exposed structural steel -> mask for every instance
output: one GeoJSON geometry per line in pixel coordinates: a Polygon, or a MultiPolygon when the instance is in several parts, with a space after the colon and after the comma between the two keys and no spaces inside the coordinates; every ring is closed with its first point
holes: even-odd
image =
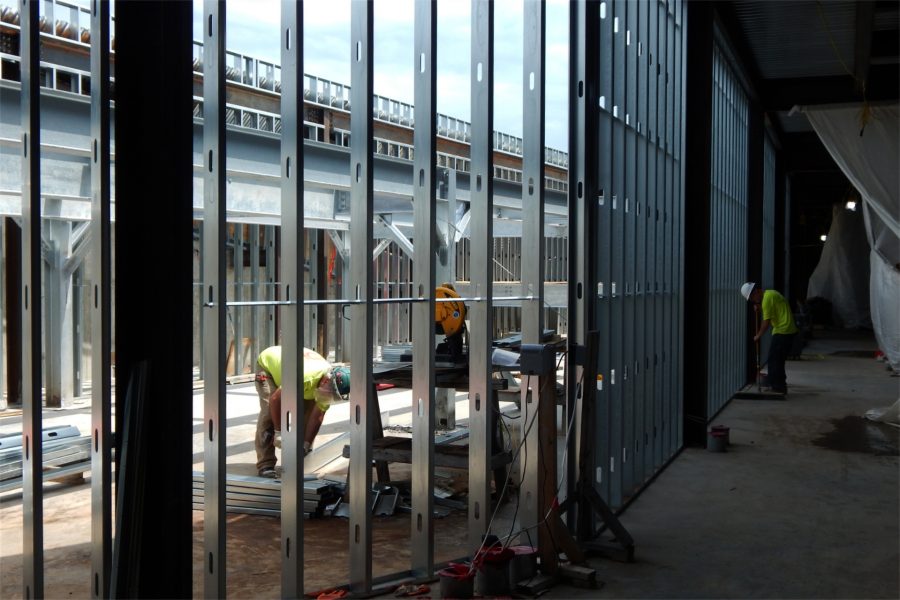
{"type": "Polygon", "coordinates": [[[776,200],[776,156],[774,146],[769,136],[765,134],[763,150],[763,180],[762,249],[763,253],[762,262],[762,275],[760,283],[767,289],[775,288],[782,289],[775,284],[775,265],[776,261],[775,250],[776,246],[775,241],[776,237],[775,226],[776,216],[775,212],[776,200]]]}
{"type": "Polygon", "coordinates": [[[221,598],[226,596],[226,442],[225,342],[226,338],[226,271],[225,248],[226,222],[226,183],[225,176],[226,154],[225,121],[225,53],[226,12],[224,0],[204,0],[203,24],[204,48],[204,79],[205,117],[203,129],[204,190],[203,281],[203,303],[202,320],[204,324],[203,351],[205,380],[204,391],[204,584],[203,589],[205,598],[221,598]]]}
{"type": "Polygon", "coordinates": [[[414,143],[415,151],[413,176],[414,236],[415,243],[413,297],[427,300],[412,305],[413,346],[412,401],[412,473],[411,570],[416,576],[429,577],[433,576],[434,556],[433,501],[434,479],[435,341],[434,317],[435,313],[435,236],[431,234],[435,224],[436,187],[435,174],[436,130],[437,0],[418,0],[415,4],[414,32],[414,100],[417,114],[426,117],[417,119],[414,126],[414,143]]]}
{"type": "Polygon", "coordinates": [[[351,307],[351,319],[353,323],[350,357],[353,370],[351,379],[349,432],[351,439],[349,474],[350,502],[349,541],[350,566],[350,588],[352,592],[368,592],[372,586],[372,524],[369,504],[372,481],[372,427],[369,423],[378,407],[373,388],[372,364],[373,356],[373,273],[372,266],[373,172],[372,133],[373,109],[371,100],[373,84],[373,4],[369,2],[352,2],[351,7],[351,184],[350,188],[351,206],[350,232],[351,254],[350,281],[353,300],[359,302],[351,307]]]}
{"type": "Polygon", "coordinates": [[[583,242],[583,265],[576,262],[569,292],[575,295],[572,335],[584,345],[587,331],[600,330],[597,364],[583,370],[598,377],[583,384],[595,386],[596,406],[593,423],[581,424],[593,430],[597,444],[578,453],[588,463],[581,471],[591,473],[593,483],[612,508],[618,507],[639,488],[680,448],[680,371],[677,359],[682,337],[680,311],[683,204],[681,155],[683,100],[683,2],[601,2],[596,11],[579,10],[587,23],[572,25],[586,40],[577,46],[572,68],[584,73],[584,94],[589,107],[573,116],[573,180],[575,187],[572,244],[583,242]],[[587,30],[599,35],[596,67],[586,56],[591,38],[587,30]],[[584,135],[597,137],[597,150],[578,134],[580,125],[591,129],[584,135]],[[579,306],[579,295],[592,305],[579,306]],[[600,108],[591,115],[590,104],[600,108]]]}
{"type": "Polygon", "coordinates": [[[494,3],[472,0],[471,13],[471,65],[470,76],[471,98],[470,229],[470,253],[477,258],[470,263],[470,296],[482,298],[481,302],[470,303],[468,308],[469,328],[469,440],[468,543],[473,552],[479,546],[491,515],[490,459],[493,453],[490,424],[492,358],[490,349],[493,327],[493,264],[484,258],[493,255],[493,153],[492,149],[494,60],[493,46],[494,28],[494,3]]]}
{"type": "Polygon", "coordinates": [[[91,504],[92,508],[91,553],[92,562],[91,597],[97,600],[110,597],[112,541],[111,392],[111,245],[110,108],[110,5],[108,0],[98,0],[92,3],[91,24],[91,133],[92,140],[91,171],[92,202],[91,207],[91,250],[90,259],[94,287],[89,291],[91,323],[92,356],[91,391],[91,504]]]}
{"type": "Polygon", "coordinates": [[[38,0],[22,0],[20,48],[23,67],[21,71],[22,177],[22,325],[23,343],[22,419],[23,431],[23,594],[25,598],[42,598],[44,594],[43,552],[42,395],[41,301],[42,297],[41,276],[40,115],[40,41],[38,0]]]}
{"type": "Polygon", "coordinates": [[[282,175],[281,274],[286,304],[281,307],[282,385],[281,421],[282,425],[282,471],[281,521],[282,597],[297,598],[303,596],[303,513],[301,509],[303,501],[304,462],[303,443],[305,429],[303,391],[303,342],[304,256],[305,250],[303,197],[303,105],[295,100],[301,96],[303,76],[303,2],[282,1],[281,38],[282,86],[281,107],[282,122],[281,155],[282,175]]]}
{"type": "MultiPolygon", "coordinates": [[[[523,240],[522,273],[522,296],[531,298],[522,302],[522,344],[541,344],[543,331],[544,233],[544,190],[542,185],[544,170],[544,123],[545,3],[541,0],[530,0],[524,3],[523,64],[523,172],[522,182],[523,240]]],[[[555,422],[555,394],[549,391],[555,389],[555,373],[537,377],[525,376],[521,388],[523,456],[522,464],[522,482],[520,493],[520,526],[530,531],[539,525],[545,509],[542,492],[539,488],[539,473],[548,468],[542,464],[540,431],[543,425],[542,415],[551,410],[555,422]],[[550,402],[552,406],[541,406],[550,402]]],[[[543,560],[545,549],[553,550],[541,533],[539,548],[543,560]]],[[[556,478],[548,476],[554,487],[556,478]]]]}
{"type": "Polygon", "coordinates": [[[719,42],[715,40],[712,66],[711,179],[709,205],[710,217],[709,232],[709,285],[707,387],[707,417],[711,418],[745,382],[746,340],[733,334],[735,324],[746,323],[747,303],[737,291],[745,280],[748,264],[747,248],[748,182],[748,103],[746,95],[719,42]]]}

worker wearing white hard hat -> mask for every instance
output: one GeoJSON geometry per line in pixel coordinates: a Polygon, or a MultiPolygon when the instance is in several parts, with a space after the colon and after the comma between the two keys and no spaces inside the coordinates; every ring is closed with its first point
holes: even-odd
{"type": "Polygon", "coordinates": [[[767,361],[768,373],[769,391],[783,394],[787,394],[785,363],[789,352],[793,344],[794,338],[798,331],[789,305],[784,297],[777,290],[767,290],[753,282],[746,282],[741,287],[741,293],[746,300],[751,303],[757,312],[762,307],[762,319],[754,336],[754,342],[758,342],[771,327],[772,335],[767,361]]]}

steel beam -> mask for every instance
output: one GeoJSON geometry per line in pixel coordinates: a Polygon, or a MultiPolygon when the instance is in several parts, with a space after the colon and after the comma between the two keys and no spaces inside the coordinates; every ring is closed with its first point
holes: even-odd
{"type": "Polygon", "coordinates": [[[471,68],[470,73],[472,136],[471,141],[471,170],[470,209],[463,218],[471,229],[471,253],[477,258],[471,262],[469,295],[485,298],[482,302],[471,303],[468,308],[469,322],[469,466],[468,533],[469,548],[473,551],[479,547],[491,516],[490,460],[492,453],[492,432],[490,427],[492,362],[491,349],[493,329],[493,262],[488,258],[493,256],[493,144],[494,20],[494,3],[473,0],[471,10],[471,68]]]}
{"type": "Polygon", "coordinates": [[[204,290],[203,301],[205,378],[204,382],[204,597],[209,598],[223,598],[226,594],[226,430],[226,398],[225,387],[226,365],[226,270],[225,247],[226,225],[225,217],[226,189],[225,167],[226,163],[225,110],[225,57],[226,9],[224,0],[204,0],[203,38],[204,42],[204,135],[203,154],[206,168],[204,183],[204,265],[203,272],[204,290]]]}
{"type": "Polygon", "coordinates": [[[433,489],[434,481],[434,425],[433,416],[435,400],[434,339],[435,239],[432,233],[435,220],[436,189],[435,172],[436,130],[437,0],[417,0],[415,6],[414,95],[417,117],[414,128],[415,154],[413,168],[415,241],[413,295],[427,301],[415,303],[412,308],[413,363],[412,402],[412,477],[411,570],[417,576],[432,577],[434,568],[433,489]]]}
{"type": "MultiPolygon", "coordinates": [[[[63,267],[72,247],[72,222],[45,218],[42,223],[43,242],[46,246],[44,273],[45,298],[44,303],[45,370],[44,375],[45,402],[48,407],[61,408],[71,406],[73,398],[73,310],[72,277],[63,267]]],[[[44,212],[55,212],[57,200],[48,200],[44,205],[44,212]]]]}
{"type": "Polygon", "coordinates": [[[42,430],[41,267],[41,211],[40,196],[41,182],[40,159],[40,55],[39,0],[22,0],[20,28],[22,157],[22,304],[23,342],[22,346],[23,384],[22,396],[23,408],[22,422],[23,430],[23,594],[25,598],[42,598],[44,593],[43,550],[42,430]]]}
{"type": "Polygon", "coordinates": [[[351,204],[350,237],[352,249],[350,263],[350,297],[364,302],[353,306],[351,311],[353,327],[350,355],[353,372],[351,379],[350,420],[351,449],[349,470],[350,504],[349,541],[350,551],[350,590],[355,593],[365,593],[372,589],[372,525],[369,497],[372,481],[372,428],[369,422],[373,410],[377,412],[377,397],[372,397],[373,317],[372,221],[373,217],[372,93],[373,79],[373,30],[374,10],[372,2],[352,2],[351,7],[351,123],[350,190],[351,204]]]}
{"type": "Polygon", "coordinates": [[[303,494],[304,476],[303,443],[305,430],[303,392],[303,334],[304,256],[305,252],[303,194],[303,105],[296,100],[302,96],[303,68],[303,2],[288,0],[282,3],[281,34],[282,93],[281,98],[282,131],[281,144],[282,190],[281,262],[285,301],[295,303],[281,307],[282,383],[281,421],[282,425],[282,463],[283,467],[281,504],[282,598],[300,598],[304,593],[303,542],[303,494]]]}
{"type": "Polygon", "coordinates": [[[111,412],[111,316],[112,312],[111,291],[112,268],[111,259],[111,221],[110,84],[110,4],[108,0],[98,0],[91,5],[91,120],[92,150],[91,167],[92,209],[90,229],[90,272],[93,285],[89,293],[90,303],[92,355],[91,394],[92,450],[91,457],[91,525],[92,562],[91,597],[97,600],[110,597],[112,537],[111,412]]]}

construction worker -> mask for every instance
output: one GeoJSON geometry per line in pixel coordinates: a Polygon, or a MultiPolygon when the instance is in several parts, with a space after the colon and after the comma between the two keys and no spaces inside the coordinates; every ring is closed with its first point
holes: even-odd
{"type": "MultiPolygon", "coordinates": [[[[282,375],[281,346],[273,346],[261,351],[257,361],[258,369],[255,380],[260,406],[255,441],[258,474],[262,477],[277,478],[275,447],[280,446],[282,375]]],[[[350,370],[343,366],[333,366],[323,357],[311,349],[303,348],[303,363],[304,367],[303,392],[305,423],[303,450],[305,455],[311,451],[313,442],[321,426],[325,413],[331,404],[346,398],[350,389],[350,370]]]]}
{"type": "Polygon", "coordinates": [[[798,330],[790,306],[782,295],[774,290],[765,290],[753,282],[747,282],[741,286],[741,292],[745,299],[753,304],[754,311],[758,311],[761,304],[762,310],[762,318],[754,337],[754,342],[758,343],[766,331],[771,327],[772,335],[767,361],[768,367],[768,391],[783,394],[787,393],[785,366],[786,359],[792,347],[794,338],[798,330]]]}

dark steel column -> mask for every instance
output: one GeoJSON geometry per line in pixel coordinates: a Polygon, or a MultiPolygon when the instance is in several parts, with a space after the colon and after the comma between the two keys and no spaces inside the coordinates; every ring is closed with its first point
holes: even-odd
{"type": "Polygon", "coordinates": [[[22,400],[23,454],[22,461],[23,483],[23,592],[25,598],[42,598],[44,594],[43,554],[42,431],[42,339],[41,304],[42,297],[40,136],[40,33],[38,23],[38,0],[23,0],[21,14],[21,38],[20,45],[21,67],[22,187],[22,306],[21,321],[23,325],[22,361],[23,373],[22,400]]]}
{"type": "Polygon", "coordinates": [[[110,110],[110,3],[106,0],[93,0],[91,7],[91,125],[92,148],[91,161],[92,204],[91,209],[91,245],[90,266],[93,288],[89,293],[91,321],[92,364],[91,405],[93,442],[91,457],[92,553],[92,598],[108,598],[110,593],[112,538],[111,419],[111,241],[110,110]]]}
{"type": "Polygon", "coordinates": [[[303,544],[303,484],[304,476],[303,443],[305,430],[303,392],[303,358],[304,240],[303,119],[303,8],[302,2],[290,1],[282,2],[281,23],[281,56],[282,72],[281,112],[282,118],[281,156],[282,189],[281,262],[285,301],[295,303],[281,307],[282,341],[282,399],[281,412],[282,434],[282,506],[281,510],[282,596],[288,598],[300,598],[304,593],[303,544]]]}
{"type": "Polygon", "coordinates": [[[481,0],[471,0],[471,90],[470,241],[471,256],[479,257],[470,264],[471,294],[484,300],[469,305],[469,429],[470,435],[468,517],[469,546],[474,553],[481,543],[491,514],[490,460],[492,452],[490,423],[492,358],[491,353],[493,330],[493,262],[489,259],[493,254],[493,109],[494,56],[493,51],[494,3],[481,0]]]}
{"type": "Polygon", "coordinates": [[[414,102],[416,117],[414,131],[414,249],[413,296],[428,301],[415,303],[412,307],[413,366],[412,399],[412,477],[411,570],[415,575],[429,577],[433,574],[434,544],[433,513],[435,372],[434,368],[435,260],[434,236],[436,195],[435,160],[437,33],[437,4],[435,0],[417,0],[415,5],[414,102]]]}
{"type": "Polygon", "coordinates": [[[203,131],[204,192],[204,267],[203,271],[204,299],[202,318],[204,324],[204,442],[204,597],[209,598],[224,598],[226,594],[226,482],[226,395],[225,388],[226,366],[226,265],[225,248],[226,226],[226,199],[225,176],[226,162],[225,113],[225,56],[226,12],[224,0],[204,0],[203,25],[203,75],[204,112],[203,131]]]}
{"type": "Polygon", "coordinates": [[[711,175],[710,171],[711,149],[713,24],[711,5],[704,2],[688,2],[687,17],[691,30],[687,45],[686,64],[690,65],[686,77],[686,104],[690,109],[686,111],[685,126],[685,197],[691,200],[685,203],[684,305],[692,308],[684,312],[684,330],[691,333],[683,339],[684,369],[684,444],[704,445],[706,437],[707,405],[707,377],[706,370],[708,351],[707,335],[709,314],[709,243],[711,175]]]}
{"type": "Polygon", "coordinates": [[[377,417],[371,412],[379,410],[377,398],[373,396],[372,360],[373,356],[373,275],[372,271],[373,167],[372,144],[373,29],[374,11],[372,2],[352,2],[351,7],[351,208],[350,237],[351,244],[350,299],[361,302],[351,307],[352,339],[349,344],[352,370],[350,409],[350,429],[351,443],[349,472],[350,502],[349,540],[350,546],[350,589],[356,593],[369,592],[372,586],[372,524],[369,495],[372,482],[372,428],[368,421],[377,417]]]}
{"type": "Polygon", "coordinates": [[[4,304],[7,316],[6,331],[6,354],[7,358],[5,376],[8,405],[22,405],[22,359],[23,355],[22,320],[16,317],[21,314],[22,288],[22,235],[20,226],[12,217],[5,217],[4,239],[6,263],[4,296],[4,304]]]}
{"type": "Polygon", "coordinates": [[[189,2],[149,1],[115,3],[116,54],[115,117],[116,152],[115,321],[116,349],[116,528],[111,597],[144,597],[191,598],[192,591],[192,353],[192,247],[192,7],[189,2]],[[160,245],[158,229],[152,223],[165,223],[168,238],[160,245]],[[166,281],[166,296],[161,302],[159,284],[166,281]]]}

